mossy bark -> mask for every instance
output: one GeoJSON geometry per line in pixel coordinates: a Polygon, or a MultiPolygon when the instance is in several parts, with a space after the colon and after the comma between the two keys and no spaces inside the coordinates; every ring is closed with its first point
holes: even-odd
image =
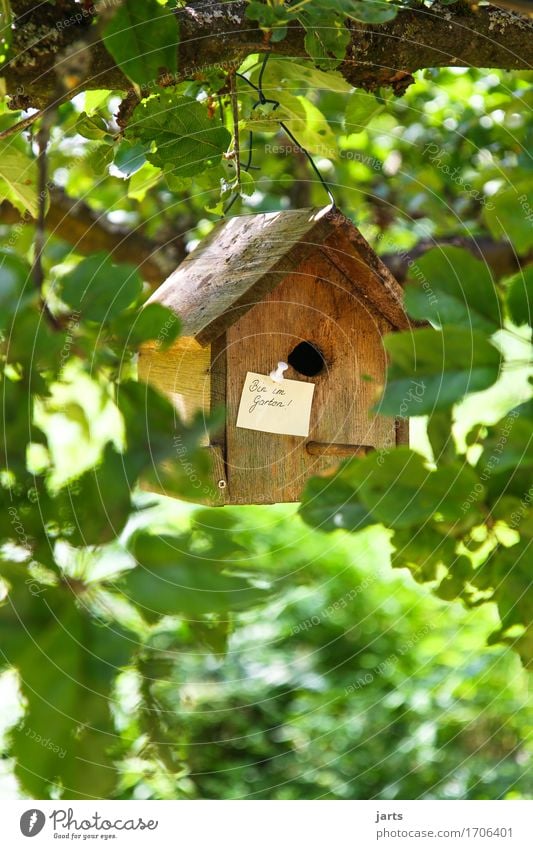
{"type": "MultiPolygon", "coordinates": [[[[479,7],[475,12],[466,4],[402,9],[393,21],[383,25],[350,24],[352,36],[345,59],[339,69],[349,83],[371,90],[389,84],[399,95],[408,86],[416,70],[443,66],[518,69],[530,68],[533,63],[533,24],[528,18],[494,6],[479,7]]],[[[60,0],[55,5],[29,0],[13,0],[12,5],[17,18],[14,33],[14,56],[2,71],[14,108],[46,105],[57,90],[57,79],[70,78],[72,92],[95,88],[128,89],[129,84],[106,51],[92,24],[94,7],[90,3],[78,4],[71,0],[60,0]],[[84,45],[88,45],[90,60],[84,59],[84,67],[71,70],[84,45]]],[[[201,0],[176,11],[181,33],[178,61],[178,79],[200,77],[213,68],[232,69],[251,52],[271,51],[275,54],[309,59],[304,48],[304,31],[298,26],[290,26],[286,39],[270,44],[264,33],[245,16],[246,2],[206,2],[201,0]]],[[[112,0],[103,3],[104,15],[112,12],[112,0]]],[[[154,87],[176,81],[163,78],[154,82],[154,87]]]]}

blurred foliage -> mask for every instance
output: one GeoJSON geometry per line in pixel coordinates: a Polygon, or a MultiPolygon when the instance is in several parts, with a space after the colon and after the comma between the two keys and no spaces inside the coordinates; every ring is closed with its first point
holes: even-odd
{"type": "MultiPolygon", "coordinates": [[[[531,719],[518,659],[505,644],[518,650],[526,666],[532,657],[530,569],[531,515],[531,217],[531,74],[454,69],[420,73],[403,98],[351,90],[336,69],[346,46],[345,18],[378,22],[396,15],[398,4],[382,2],[249,3],[248,14],[276,39],[295,15],[307,29],[307,46],[319,65],[272,58],[262,70],[257,55],[247,57],[235,82],[237,122],[234,126],[229,79],[217,68],[155,94],[149,84],[162,72],[174,72],[175,19],[161,3],[136,4],[127,0],[105,26],[105,44],[136,87],[125,102],[123,92],[89,91],[58,106],[48,149],[48,182],[106,226],[134,232],[162,252],[170,240],[185,254],[207,233],[231,201],[232,214],[327,203],[323,185],[315,179],[301,150],[282,130],[280,120],[314,158],[339,203],[380,253],[405,255],[418,241],[464,236],[512,243],[522,267],[497,278],[482,261],[454,247],[435,249],[411,265],[405,307],[428,326],[386,339],[392,367],[378,405],[383,412],[414,418],[412,448],[386,449],[307,483],[299,520],[288,508],[196,510],[139,494],[138,481],[192,500],[213,494],[202,419],[184,423],[169,400],[135,379],[139,344],[169,345],[179,333],[179,321],[164,307],[141,308],[150,290],[141,270],[99,250],[89,254],[60,228],[46,233],[43,288],[35,287],[35,219],[38,209],[36,150],[31,130],[5,137],[0,157],[0,198],[18,210],[20,222],[0,225],[0,300],[2,432],[0,473],[1,655],[6,687],[18,686],[19,708],[6,713],[6,749],[21,795],[40,797],[213,798],[404,797],[485,798],[526,796],[531,719]],[[334,24],[324,42],[324,15],[334,24]]],[[[2,106],[0,131],[13,126],[14,116],[2,106]]]]}

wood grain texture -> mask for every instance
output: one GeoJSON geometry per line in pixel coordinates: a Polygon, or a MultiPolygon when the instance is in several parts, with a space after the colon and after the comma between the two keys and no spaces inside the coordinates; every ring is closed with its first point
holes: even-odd
{"type": "Polygon", "coordinates": [[[190,421],[194,414],[199,410],[209,413],[211,408],[211,379],[210,374],[211,352],[209,347],[201,347],[194,338],[182,337],[166,350],[162,350],[153,344],[144,344],[139,352],[138,371],[139,377],[169,396],[184,421],[190,421]]]}
{"type": "MultiPolygon", "coordinates": [[[[226,406],[226,398],[227,365],[226,350],[226,335],[223,334],[211,344],[210,354],[211,410],[226,406]]],[[[228,479],[226,457],[226,440],[227,422],[225,416],[224,422],[216,433],[212,433],[210,443],[213,454],[213,473],[216,497],[213,505],[224,505],[229,496],[228,479]]]]}
{"type": "Polygon", "coordinates": [[[388,449],[408,441],[408,423],[370,413],[385,378],[386,358],[380,337],[394,328],[410,326],[401,304],[401,288],[355,227],[342,214],[328,208],[239,217],[221,222],[153,297],[179,313],[189,334],[164,351],[145,344],[139,358],[139,375],[169,395],[185,422],[198,410],[206,412],[226,403],[225,426],[210,439],[217,504],[269,503],[298,500],[307,477],[336,465],[344,457],[367,453],[376,448],[388,449]],[[323,355],[326,367],[315,377],[306,377],[291,367],[284,377],[315,383],[310,432],[307,438],[277,435],[236,428],[237,413],[247,371],[268,374],[280,359],[287,361],[292,350],[303,341],[311,342],[323,355]]]}
{"type": "MultiPolygon", "coordinates": [[[[219,364],[214,374],[212,368],[213,353],[210,347],[203,348],[193,339],[184,337],[177,340],[174,344],[164,351],[153,344],[144,344],[139,354],[138,372],[139,377],[169,397],[184,422],[190,421],[199,410],[208,415],[211,409],[224,403],[225,389],[225,372],[221,378],[220,363],[226,364],[223,348],[221,357],[216,357],[219,364]]],[[[202,499],[200,503],[219,505],[225,504],[225,492],[227,485],[225,462],[224,426],[219,441],[214,440],[211,444],[207,430],[202,441],[206,451],[211,453],[215,499],[202,499]]],[[[148,483],[141,481],[141,488],[172,497],[180,497],[180,493],[164,489],[152,481],[148,483]]],[[[170,466],[171,460],[162,466],[170,466]]]]}
{"type": "Polygon", "coordinates": [[[227,331],[227,466],[229,486],[229,503],[266,503],[298,500],[307,477],[330,467],[340,459],[325,455],[311,455],[306,448],[307,442],[384,447],[396,442],[394,419],[375,415],[370,411],[385,375],[386,362],[381,336],[393,328],[387,320],[354,294],[352,282],[324,256],[318,253],[302,264],[299,271],[288,276],[279,287],[251,309],[227,331]],[[286,361],[293,348],[302,341],[309,341],[323,353],[327,365],[318,376],[307,378],[291,368],[284,374],[286,378],[313,382],[315,386],[309,438],[274,435],[235,427],[239,403],[247,371],[268,374],[280,359],[286,361]]]}
{"type": "Polygon", "coordinates": [[[306,443],[306,450],[310,455],[320,456],[339,457],[364,456],[374,449],[370,446],[355,445],[338,443],[324,443],[311,441],[306,443]]]}
{"type": "Polygon", "coordinates": [[[402,290],[389,271],[349,219],[330,207],[239,216],[221,221],[151,297],[149,302],[158,301],[171,309],[182,319],[184,333],[204,345],[210,344],[245,314],[247,310],[274,290],[288,274],[295,272],[303,261],[321,249],[347,277],[353,288],[378,309],[394,327],[408,327],[409,323],[402,308],[402,290]]]}
{"type": "Polygon", "coordinates": [[[409,445],[409,419],[397,417],[395,421],[396,445],[409,445]]]}
{"type": "Polygon", "coordinates": [[[354,291],[372,307],[382,314],[395,329],[408,329],[411,325],[403,306],[403,290],[391,273],[355,226],[340,213],[344,223],[333,231],[323,244],[321,250],[335,266],[341,270],[351,282],[354,291]]]}
{"type": "Polygon", "coordinates": [[[330,213],[330,207],[238,216],[221,221],[150,298],[167,306],[181,317],[185,334],[194,337],[202,344],[209,344],[237,320],[251,305],[271,292],[287,274],[295,270],[303,259],[316,249],[340,223],[330,213]]]}

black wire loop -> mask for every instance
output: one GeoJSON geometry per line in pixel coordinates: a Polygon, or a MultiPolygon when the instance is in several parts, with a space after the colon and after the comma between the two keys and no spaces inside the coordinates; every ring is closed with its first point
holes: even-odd
{"type": "MultiPolygon", "coordinates": [[[[279,125],[295,145],[306,157],[328,196],[333,212],[337,209],[335,200],[332,191],[320,172],[310,153],[296,138],[284,121],[278,120],[279,125]]],[[[271,53],[265,53],[263,59],[258,79],[258,85],[252,82],[245,76],[237,71],[236,76],[240,78],[256,91],[259,99],[254,103],[252,109],[254,110],[261,105],[271,104],[274,112],[280,105],[280,101],[272,99],[266,97],[263,90],[263,78],[267,63],[271,53]]],[[[247,171],[252,168],[253,148],[253,132],[249,130],[249,137],[248,158],[246,163],[241,166],[243,170],[247,171]]],[[[231,208],[239,195],[236,194],[229,203],[224,212],[225,215],[231,208]]]]}

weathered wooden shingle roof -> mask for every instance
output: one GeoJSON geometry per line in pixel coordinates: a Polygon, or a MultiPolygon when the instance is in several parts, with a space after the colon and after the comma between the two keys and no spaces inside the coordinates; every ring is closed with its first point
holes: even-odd
{"type": "Polygon", "coordinates": [[[359,296],[370,301],[395,327],[407,327],[408,323],[402,305],[402,289],[353,224],[340,212],[327,207],[245,215],[221,220],[150,298],[150,302],[159,302],[173,310],[182,320],[184,335],[194,337],[202,345],[209,344],[280,283],[286,275],[295,272],[304,260],[317,251],[322,252],[349,279],[359,296]]]}

